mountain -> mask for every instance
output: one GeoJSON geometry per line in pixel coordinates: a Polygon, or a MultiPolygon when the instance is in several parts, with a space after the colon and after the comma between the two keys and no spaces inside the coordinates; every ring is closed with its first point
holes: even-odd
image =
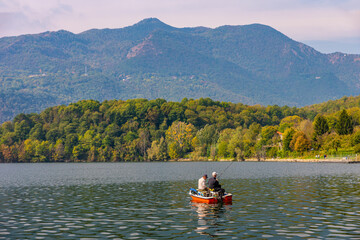
{"type": "Polygon", "coordinates": [[[77,34],[62,30],[54,32],[0,38],[0,122],[11,119],[18,113],[38,112],[50,106],[69,103],[84,99],[95,99],[100,101],[111,99],[145,98],[149,99],[162,98],[173,101],[179,101],[185,97],[190,98],[210,97],[215,100],[238,102],[249,104],[303,106],[339,98],[345,95],[358,95],[360,91],[360,55],[339,53],[323,54],[306,45],[291,39],[269,26],[254,24],[242,26],[222,26],[214,29],[202,27],[190,28],[176,28],[168,25],[155,18],[150,18],[128,27],[117,29],[93,29],[77,34]]]}

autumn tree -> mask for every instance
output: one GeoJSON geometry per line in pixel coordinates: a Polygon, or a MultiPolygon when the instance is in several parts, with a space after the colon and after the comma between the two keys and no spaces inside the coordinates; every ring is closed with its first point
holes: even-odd
{"type": "Polygon", "coordinates": [[[187,124],[183,122],[174,122],[169,128],[166,132],[166,140],[168,144],[169,148],[169,154],[171,159],[173,155],[174,156],[178,156],[175,158],[181,157],[184,155],[183,154],[191,150],[192,144],[191,144],[195,133],[195,129],[193,125],[191,123],[187,124]],[[170,153],[170,151],[175,154],[170,153]]]}
{"type": "Polygon", "coordinates": [[[53,157],[54,161],[62,161],[64,160],[65,152],[63,142],[61,139],[58,139],[56,142],[56,143],[54,147],[52,159],[53,157]]]}
{"type": "Polygon", "coordinates": [[[261,145],[273,145],[273,141],[272,140],[274,136],[277,131],[276,127],[272,126],[266,126],[262,128],[260,135],[261,139],[260,140],[261,145]]]}
{"type": "Polygon", "coordinates": [[[140,151],[145,161],[147,158],[146,153],[148,148],[151,146],[150,138],[150,134],[148,130],[146,129],[141,129],[139,135],[139,139],[138,146],[140,151]]]}
{"type": "Polygon", "coordinates": [[[337,152],[338,150],[341,146],[340,136],[336,133],[334,132],[330,134],[326,136],[327,135],[324,135],[325,137],[323,141],[323,149],[327,150],[328,151],[333,149],[337,152]]]}
{"type": "Polygon", "coordinates": [[[177,159],[181,157],[183,153],[181,151],[179,144],[175,143],[177,142],[172,142],[168,145],[168,149],[169,157],[172,159],[177,159]]]}
{"type": "Polygon", "coordinates": [[[300,131],[298,131],[294,133],[289,145],[289,148],[293,151],[299,152],[303,152],[309,150],[311,147],[311,142],[307,137],[304,132],[300,131]]]}
{"type": "Polygon", "coordinates": [[[301,134],[295,139],[294,150],[298,152],[304,152],[310,149],[311,147],[311,143],[307,138],[305,134],[301,134]]]}
{"type": "Polygon", "coordinates": [[[158,161],[166,160],[167,158],[167,149],[165,140],[163,137],[158,141],[156,140],[152,142],[151,146],[147,151],[148,156],[149,160],[158,161]]]}
{"type": "Polygon", "coordinates": [[[280,123],[279,130],[280,132],[284,132],[287,128],[297,128],[300,124],[303,119],[300,117],[296,115],[292,116],[289,116],[282,119],[280,123]]]}
{"type": "Polygon", "coordinates": [[[353,146],[360,144],[360,130],[359,130],[355,132],[352,136],[351,142],[353,146]]]}
{"type": "Polygon", "coordinates": [[[312,138],[314,134],[314,129],[313,124],[310,120],[306,119],[304,120],[300,123],[300,124],[297,129],[305,134],[308,139],[312,139],[312,138]]]}

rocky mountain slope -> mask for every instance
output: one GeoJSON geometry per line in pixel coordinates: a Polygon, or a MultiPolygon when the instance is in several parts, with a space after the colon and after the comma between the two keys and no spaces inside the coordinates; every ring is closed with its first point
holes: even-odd
{"type": "Polygon", "coordinates": [[[224,26],[213,29],[203,27],[191,28],[176,28],[168,25],[157,19],[151,18],[142,21],[132,26],[118,29],[94,29],[78,34],[65,31],[47,32],[39,34],[0,38],[0,122],[8,120],[20,112],[37,112],[52,105],[65,104],[83,99],[95,99],[101,101],[108,99],[146,98],[150,99],[161,98],[178,102],[185,97],[190,98],[210,97],[215,100],[238,102],[250,104],[303,106],[339,98],[345,95],[358,95],[360,91],[360,55],[354,55],[341,53],[323,54],[306,45],[291,39],[271,27],[258,24],[239,26],[224,26]]]}

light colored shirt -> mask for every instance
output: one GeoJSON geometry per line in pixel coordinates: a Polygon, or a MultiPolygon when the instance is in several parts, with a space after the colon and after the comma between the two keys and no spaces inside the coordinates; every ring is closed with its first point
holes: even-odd
{"type": "Polygon", "coordinates": [[[202,176],[198,181],[198,189],[200,190],[204,190],[207,186],[206,185],[206,181],[202,176]]]}

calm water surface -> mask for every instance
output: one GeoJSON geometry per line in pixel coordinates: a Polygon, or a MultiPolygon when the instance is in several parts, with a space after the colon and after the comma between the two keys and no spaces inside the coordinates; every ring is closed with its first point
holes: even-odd
{"type": "Polygon", "coordinates": [[[0,164],[0,239],[47,239],[51,238],[82,239],[92,238],[129,239],[240,239],[244,238],[263,239],[360,239],[360,164],[278,163],[246,163],[242,162],[208,163],[89,163],[27,164],[0,164]],[[227,191],[233,193],[233,205],[212,205],[191,203],[187,194],[189,187],[196,187],[197,179],[204,173],[210,174],[213,170],[221,173],[227,169],[220,177],[220,181],[227,191]]]}

